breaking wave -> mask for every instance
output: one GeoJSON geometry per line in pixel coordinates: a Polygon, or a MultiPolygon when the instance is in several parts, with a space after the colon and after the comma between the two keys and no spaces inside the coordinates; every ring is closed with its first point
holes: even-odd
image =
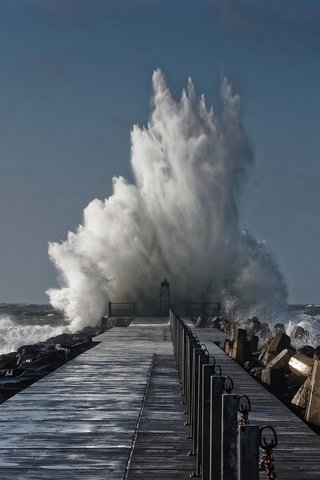
{"type": "Polygon", "coordinates": [[[61,288],[48,290],[51,304],[63,312],[70,321],[72,329],[97,322],[106,309],[108,301],[135,301],[139,303],[158,301],[159,283],[164,276],[170,280],[172,294],[175,302],[220,300],[229,315],[236,311],[238,315],[258,314],[281,309],[286,305],[287,289],[275,259],[264,242],[256,239],[248,232],[240,231],[238,209],[240,195],[253,161],[253,150],[242,123],[239,96],[233,93],[231,85],[225,78],[221,85],[222,110],[219,116],[206,106],[204,97],[197,95],[190,79],[178,102],[173,99],[161,71],[157,70],[153,75],[153,108],[148,125],[144,128],[134,126],[131,135],[131,163],[135,180],[132,184],[121,177],[113,178],[113,194],[103,201],[95,199],[84,210],[83,222],[75,233],[69,232],[66,242],[49,244],[49,256],[59,273],[61,288]]]}

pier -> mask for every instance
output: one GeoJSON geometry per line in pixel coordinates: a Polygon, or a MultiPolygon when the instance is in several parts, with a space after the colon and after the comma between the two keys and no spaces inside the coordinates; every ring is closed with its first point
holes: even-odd
{"type": "MultiPolygon", "coordinates": [[[[218,344],[226,335],[216,329],[206,328],[198,329],[187,319],[182,319],[171,313],[169,317],[135,318],[128,328],[116,327],[95,338],[97,346],[80,355],[2,404],[0,408],[0,478],[7,480],[76,479],[138,480],[142,479],[163,480],[183,480],[197,475],[204,480],[240,480],[267,479],[266,471],[262,471],[254,478],[253,473],[258,466],[254,462],[255,442],[248,443],[252,458],[244,457],[240,441],[235,432],[243,428],[257,432],[262,426],[269,425],[275,429],[279,443],[273,451],[275,471],[279,480],[320,480],[320,439],[314,432],[219,348],[218,344]],[[229,418],[223,420],[219,407],[212,407],[206,397],[213,382],[212,377],[223,383],[219,402],[232,400],[229,418]],[[241,424],[241,416],[238,412],[239,397],[247,395],[250,400],[249,424],[241,424]],[[216,448],[231,460],[231,470],[223,470],[223,465],[217,463],[216,448]],[[253,469],[249,476],[244,473],[243,464],[253,469]],[[225,376],[233,379],[232,393],[229,387],[225,376]],[[211,375],[200,378],[205,368],[211,375]],[[236,411],[235,425],[230,423],[236,411]]],[[[263,452],[260,447],[259,458],[263,452]]]]}

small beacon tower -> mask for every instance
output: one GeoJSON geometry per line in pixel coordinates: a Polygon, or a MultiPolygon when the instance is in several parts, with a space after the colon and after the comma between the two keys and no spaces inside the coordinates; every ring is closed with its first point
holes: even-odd
{"type": "Polygon", "coordinates": [[[160,293],[160,316],[168,316],[169,314],[170,296],[169,283],[166,278],[161,282],[160,293]]]}

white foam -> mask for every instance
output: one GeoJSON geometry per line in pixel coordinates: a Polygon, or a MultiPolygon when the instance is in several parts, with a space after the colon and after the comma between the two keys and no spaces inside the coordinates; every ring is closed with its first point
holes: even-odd
{"type": "Polygon", "coordinates": [[[203,96],[197,97],[191,79],[179,102],[173,99],[159,69],[153,75],[153,110],[147,128],[134,127],[131,134],[132,153],[131,160],[135,183],[131,184],[121,177],[113,178],[114,194],[103,201],[94,199],[84,211],[83,223],[75,233],[69,232],[66,242],[49,244],[49,256],[59,272],[61,288],[48,290],[52,306],[63,311],[70,320],[72,329],[96,323],[105,312],[108,301],[158,302],[160,281],[166,276],[169,280],[175,302],[220,300],[229,314],[236,310],[245,315],[283,308],[287,295],[285,283],[274,258],[263,241],[257,240],[247,232],[240,232],[238,225],[238,200],[253,159],[252,148],[242,125],[239,96],[234,94],[228,80],[223,80],[221,88],[222,112],[219,118],[207,107],[203,96]]]}
{"type": "Polygon", "coordinates": [[[66,326],[55,326],[30,324],[32,325],[24,324],[18,324],[9,316],[0,316],[0,354],[16,351],[21,345],[32,344],[48,339],[50,337],[69,331],[66,326]]]}

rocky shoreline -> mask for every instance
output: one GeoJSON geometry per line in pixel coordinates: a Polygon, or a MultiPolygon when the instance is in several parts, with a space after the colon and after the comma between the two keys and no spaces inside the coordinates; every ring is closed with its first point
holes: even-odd
{"type": "Polygon", "coordinates": [[[0,355],[0,404],[6,400],[37,381],[58,368],[67,362],[89,349],[97,345],[97,342],[93,342],[93,337],[100,335],[114,326],[128,326],[132,320],[131,318],[125,318],[111,319],[103,317],[99,325],[94,327],[88,326],[77,332],[73,333],[64,333],[41,342],[30,345],[24,345],[19,347],[16,351],[0,355]]]}

